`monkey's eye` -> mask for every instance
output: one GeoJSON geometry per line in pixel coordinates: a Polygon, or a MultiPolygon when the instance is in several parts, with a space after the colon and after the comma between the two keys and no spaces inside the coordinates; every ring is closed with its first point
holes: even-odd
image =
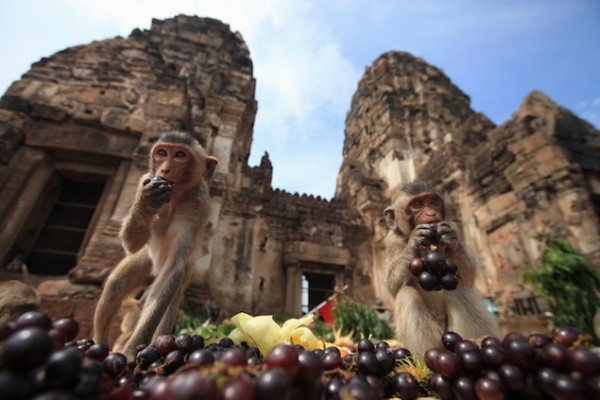
{"type": "Polygon", "coordinates": [[[176,158],[184,158],[188,155],[183,151],[177,151],[174,156],[176,158]]]}
{"type": "Polygon", "coordinates": [[[431,205],[434,206],[439,206],[441,203],[441,199],[437,197],[433,197],[431,200],[431,205]]]}
{"type": "Polygon", "coordinates": [[[167,152],[163,149],[159,149],[156,153],[156,155],[157,155],[161,157],[165,157],[167,156],[167,152]]]}
{"type": "Polygon", "coordinates": [[[411,202],[410,205],[411,208],[421,208],[423,205],[423,201],[421,200],[415,200],[411,202]]]}

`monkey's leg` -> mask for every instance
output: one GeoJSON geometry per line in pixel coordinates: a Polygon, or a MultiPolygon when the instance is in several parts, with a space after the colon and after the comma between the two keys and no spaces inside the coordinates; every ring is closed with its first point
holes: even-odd
{"type": "Polygon", "coordinates": [[[103,343],[108,344],[110,325],[110,321],[118,312],[125,297],[147,284],[148,277],[151,273],[152,263],[145,249],[124,258],[111,273],[106,280],[101,296],[96,307],[94,318],[94,341],[97,343],[103,343]]]}
{"type": "Polygon", "coordinates": [[[500,330],[496,318],[486,309],[482,299],[474,288],[459,284],[457,289],[448,293],[447,309],[448,317],[448,329],[456,332],[466,339],[479,339],[489,335],[490,336],[500,337],[500,330]]]}
{"type": "MultiPolygon", "coordinates": [[[[125,348],[125,354],[130,358],[134,358],[136,346],[143,344],[150,344],[156,330],[173,299],[176,299],[177,292],[185,290],[187,272],[185,270],[187,265],[181,260],[168,262],[160,272],[147,292],[147,294],[138,323],[132,335],[125,348]]],[[[173,252],[178,253],[175,249],[173,252]]]]}
{"type": "MultiPolygon", "coordinates": [[[[443,317],[438,315],[424,300],[421,293],[415,288],[411,286],[405,286],[401,288],[396,297],[395,304],[395,315],[396,333],[398,340],[414,354],[418,356],[423,357],[425,351],[430,348],[439,346],[441,343],[441,337],[444,331],[445,322],[443,317]]],[[[443,297],[436,293],[432,292],[427,294],[429,296],[436,296],[433,302],[439,302],[443,303],[443,297]]]]}
{"type": "Polygon", "coordinates": [[[176,324],[178,317],[179,309],[184,297],[185,288],[183,288],[176,292],[173,299],[167,308],[158,326],[153,335],[152,340],[153,341],[159,336],[165,334],[171,334],[176,324]]]}

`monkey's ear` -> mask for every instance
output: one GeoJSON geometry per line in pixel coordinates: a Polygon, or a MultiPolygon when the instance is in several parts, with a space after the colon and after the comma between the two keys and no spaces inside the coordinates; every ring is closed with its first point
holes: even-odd
{"type": "Polygon", "coordinates": [[[216,169],[217,163],[218,165],[218,160],[213,156],[208,156],[206,159],[206,168],[204,174],[204,178],[208,180],[210,180],[213,176],[216,169]]]}
{"type": "Polygon", "coordinates": [[[397,226],[395,218],[395,211],[393,207],[389,207],[384,210],[384,215],[386,222],[387,225],[389,229],[394,230],[398,227],[397,226]]]}

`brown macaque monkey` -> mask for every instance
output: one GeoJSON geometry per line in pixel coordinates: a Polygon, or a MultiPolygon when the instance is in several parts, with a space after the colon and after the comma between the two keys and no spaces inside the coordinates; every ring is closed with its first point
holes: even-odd
{"type": "Polygon", "coordinates": [[[476,339],[489,335],[500,337],[500,332],[496,319],[487,311],[481,298],[474,286],[476,275],[476,267],[459,239],[456,226],[447,220],[446,209],[443,199],[429,183],[420,180],[416,180],[402,187],[402,193],[384,213],[387,224],[390,229],[385,239],[386,249],[386,286],[394,298],[394,317],[397,339],[416,355],[423,356],[427,349],[441,346],[441,338],[444,332],[451,331],[459,333],[463,338],[476,339]],[[453,290],[424,290],[409,270],[409,264],[433,243],[439,251],[457,264],[458,286],[453,290]]]}
{"type": "Polygon", "coordinates": [[[143,303],[139,319],[123,351],[130,358],[134,358],[136,347],[142,344],[150,344],[158,335],[171,333],[176,321],[180,304],[192,274],[190,260],[193,250],[201,245],[210,210],[208,182],[212,177],[217,164],[216,158],[207,155],[197,140],[187,133],[179,131],[169,131],[162,134],[151,149],[149,157],[149,172],[141,177],[133,205],[121,228],[120,236],[127,255],[108,276],[94,316],[94,340],[99,343],[108,343],[110,322],[117,313],[124,299],[150,284],[143,297],[143,303]]]}

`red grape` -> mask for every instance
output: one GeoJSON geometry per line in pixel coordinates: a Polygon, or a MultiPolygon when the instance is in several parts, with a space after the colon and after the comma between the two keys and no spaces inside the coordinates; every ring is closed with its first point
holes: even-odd
{"type": "Polygon", "coordinates": [[[435,251],[431,251],[426,255],[424,260],[425,264],[430,272],[434,273],[439,274],[446,271],[446,261],[444,256],[442,253],[435,251]]]}
{"type": "Polygon", "coordinates": [[[62,318],[52,322],[52,328],[58,330],[63,334],[65,342],[74,340],[78,333],[80,328],[79,323],[75,320],[71,318],[62,318]]]}
{"type": "Polygon", "coordinates": [[[475,386],[475,392],[479,400],[504,400],[504,391],[502,385],[499,381],[485,377],[477,379],[475,386]]]}
{"type": "Polygon", "coordinates": [[[293,346],[285,344],[279,344],[272,348],[265,361],[269,368],[274,368],[278,367],[283,369],[292,379],[299,372],[300,366],[298,359],[298,352],[293,346]]]}
{"type": "Polygon", "coordinates": [[[408,267],[410,272],[413,276],[418,277],[421,273],[425,271],[426,269],[424,262],[422,258],[415,258],[409,263],[409,267],[408,267]]]}

